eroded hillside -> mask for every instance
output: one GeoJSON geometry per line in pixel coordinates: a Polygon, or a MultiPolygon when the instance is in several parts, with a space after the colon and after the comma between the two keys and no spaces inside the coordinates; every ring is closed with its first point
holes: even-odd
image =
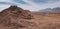
{"type": "Polygon", "coordinates": [[[10,7],[6,9],[1,12],[0,13],[0,29],[60,29],[60,13],[43,13],[35,14],[37,13],[34,14],[27,10],[23,10],[23,9],[16,6],[10,6],[10,7]]]}

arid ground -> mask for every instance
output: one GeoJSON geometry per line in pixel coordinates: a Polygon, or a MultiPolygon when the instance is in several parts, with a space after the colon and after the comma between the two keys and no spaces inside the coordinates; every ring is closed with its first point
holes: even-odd
{"type": "MultiPolygon", "coordinates": [[[[26,20],[25,22],[25,26],[29,26],[27,27],[12,27],[14,26],[10,27],[2,26],[0,24],[0,29],[60,29],[60,14],[33,14],[34,18],[30,20],[26,20]]],[[[22,21],[22,23],[23,23],[23,22],[22,21]]]]}
{"type": "Polygon", "coordinates": [[[22,10],[22,9],[15,6],[11,6],[10,8],[6,9],[0,13],[0,29],[60,29],[60,13],[43,13],[35,14],[31,13],[28,11],[22,10]],[[15,9],[14,10],[14,8],[15,8],[15,9]],[[32,14],[32,15],[31,16],[31,14],[32,14]]]}

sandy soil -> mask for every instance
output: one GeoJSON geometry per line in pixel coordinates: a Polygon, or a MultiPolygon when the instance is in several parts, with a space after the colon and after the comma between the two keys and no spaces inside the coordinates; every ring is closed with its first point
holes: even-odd
{"type": "MultiPolygon", "coordinates": [[[[0,29],[60,29],[60,14],[33,14],[34,18],[30,20],[28,20],[24,19],[25,22],[21,22],[26,24],[23,24],[27,27],[21,27],[9,26],[2,26],[2,24],[0,25],[0,29]]],[[[20,21],[21,21],[21,20],[20,19],[20,21]]]]}

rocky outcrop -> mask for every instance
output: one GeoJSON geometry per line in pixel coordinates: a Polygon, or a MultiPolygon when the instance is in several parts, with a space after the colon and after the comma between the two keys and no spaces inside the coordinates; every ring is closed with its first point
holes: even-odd
{"type": "MultiPolygon", "coordinates": [[[[3,24],[4,26],[19,26],[19,27],[24,27],[27,26],[27,24],[29,24],[29,23],[27,23],[27,22],[30,22],[26,20],[30,20],[30,19],[33,19],[33,16],[30,11],[27,10],[24,10],[23,9],[16,6],[11,6],[8,8],[2,11],[2,12],[0,12],[0,24],[3,24]],[[24,22],[26,22],[24,23],[24,22]],[[27,24],[26,23],[27,23],[27,24]]],[[[30,25],[32,25],[30,24],[30,25]]]]}
{"type": "Polygon", "coordinates": [[[27,19],[32,19],[33,16],[32,15],[30,12],[31,11],[25,10],[23,10],[23,9],[16,6],[12,6],[4,10],[0,13],[1,14],[3,15],[4,13],[4,16],[9,15],[12,15],[13,16],[22,18],[27,19]],[[5,14],[6,14],[7,15],[5,15],[5,14]]]}

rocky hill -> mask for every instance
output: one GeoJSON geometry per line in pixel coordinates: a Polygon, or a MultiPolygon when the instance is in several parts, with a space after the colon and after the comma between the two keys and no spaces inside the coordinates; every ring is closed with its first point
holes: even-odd
{"type": "Polygon", "coordinates": [[[12,16],[23,18],[31,19],[32,17],[31,13],[29,13],[31,12],[27,10],[23,10],[23,9],[16,6],[10,6],[10,7],[6,9],[1,12],[0,13],[1,16],[11,15],[12,16]]]}
{"type": "MultiPolygon", "coordinates": [[[[0,29],[60,29],[60,13],[46,13],[38,12],[38,15],[35,11],[34,13],[29,12],[31,11],[25,10],[17,6],[10,6],[9,8],[5,9],[1,12],[0,13],[0,29]]],[[[54,10],[55,10],[55,9],[54,8],[54,10]]]]}
{"type": "Polygon", "coordinates": [[[17,6],[10,6],[10,7],[6,9],[1,12],[0,13],[0,25],[5,26],[12,27],[10,26],[19,27],[25,27],[30,25],[28,24],[32,25],[31,24],[27,22],[30,22],[26,20],[30,20],[33,19],[33,16],[30,11],[26,10],[23,9],[17,6]]]}

